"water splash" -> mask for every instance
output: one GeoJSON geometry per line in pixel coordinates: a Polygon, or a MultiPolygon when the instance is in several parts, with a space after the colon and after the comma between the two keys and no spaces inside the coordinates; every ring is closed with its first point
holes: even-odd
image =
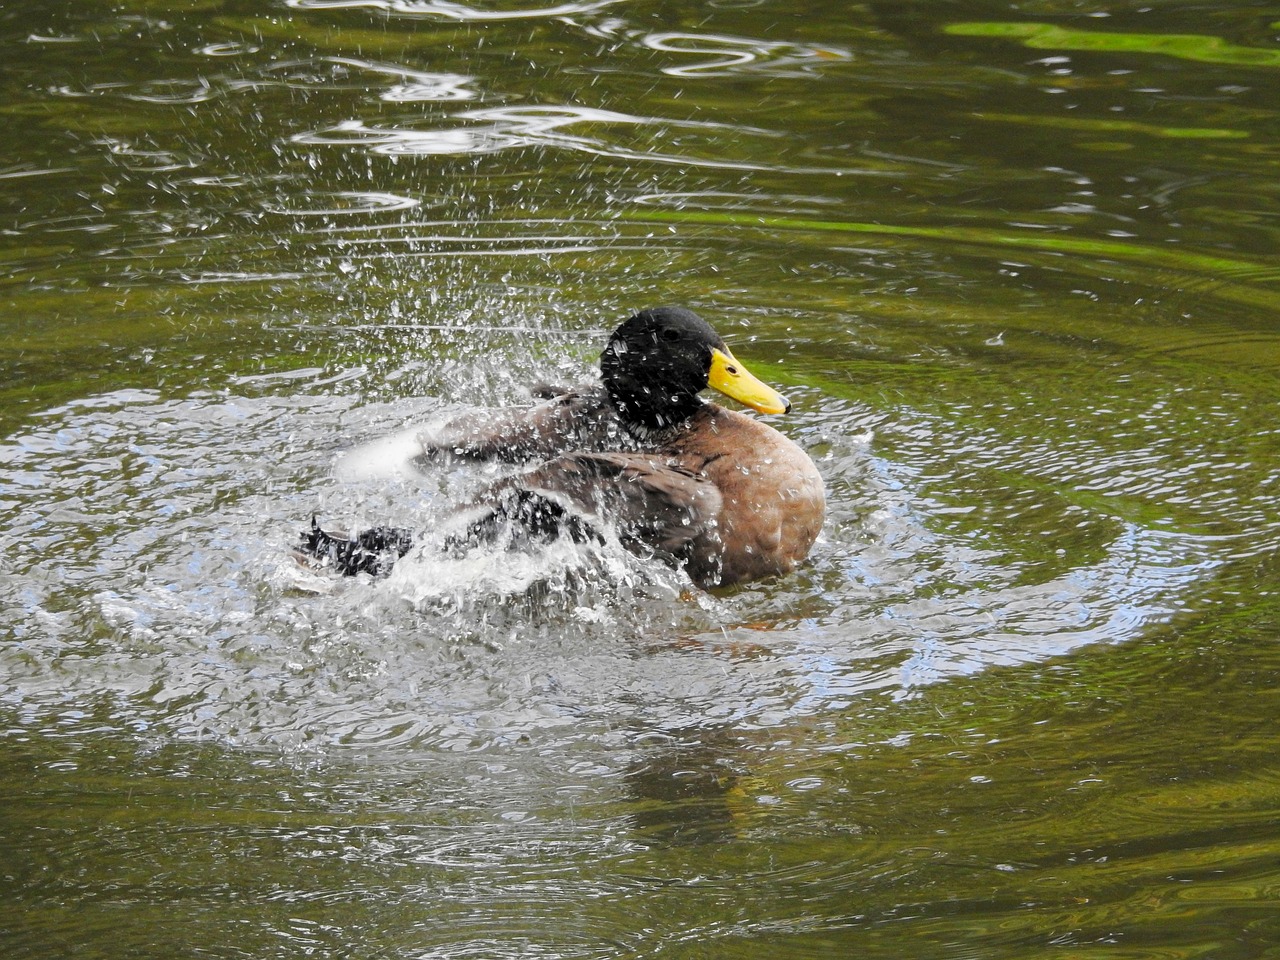
{"type": "Polygon", "coordinates": [[[0,446],[0,493],[7,527],[29,531],[22,550],[6,553],[0,598],[15,614],[15,643],[0,652],[4,677],[0,698],[37,714],[73,702],[107,700],[115,724],[130,729],[297,750],[360,744],[466,749],[530,738],[570,740],[624,725],[647,731],[731,724],[738,730],[764,729],[826,712],[879,689],[902,693],[991,666],[1038,660],[1089,644],[1134,638],[1176,609],[1178,596],[1215,567],[1196,538],[1098,523],[1095,549],[1049,576],[933,527],[910,474],[872,454],[867,417],[839,406],[797,420],[797,431],[830,450],[822,464],[833,480],[833,527],[818,545],[812,565],[790,578],[717,596],[692,593],[680,574],[617,547],[556,542],[531,551],[441,552],[428,543],[383,579],[337,579],[298,567],[289,550],[312,511],[353,527],[392,519],[431,532],[453,502],[488,481],[481,471],[449,467],[371,484],[365,476],[328,475],[329,464],[351,435],[373,435],[444,410],[438,401],[362,406],[332,387],[343,379],[303,372],[241,382],[239,389],[168,399],[153,391],[112,392],[48,411],[41,424],[0,446]]]}

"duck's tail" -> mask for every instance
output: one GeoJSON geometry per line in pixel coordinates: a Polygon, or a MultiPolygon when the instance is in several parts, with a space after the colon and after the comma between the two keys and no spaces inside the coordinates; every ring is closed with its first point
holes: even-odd
{"type": "Polygon", "coordinates": [[[393,565],[411,549],[414,542],[413,535],[405,529],[382,526],[370,528],[353,537],[338,536],[323,530],[313,515],[311,529],[300,534],[301,544],[298,552],[307,562],[319,561],[320,565],[330,567],[347,576],[365,573],[380,575],[388,573],[393,565]]]}

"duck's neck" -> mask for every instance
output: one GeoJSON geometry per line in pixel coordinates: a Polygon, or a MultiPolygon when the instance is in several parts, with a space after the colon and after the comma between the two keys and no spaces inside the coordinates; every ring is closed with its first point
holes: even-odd
{"type": "Polygon", "coordinates": [[[643,447],[649,448],[662,446],[672,441],[685,429],[687,421],[667,427],[650,427],[643,424],[622,420],[624,428],[631,438],[643,447]]]}
{"type": "Polygon", "coordinates": [[[622,427],[631,438],[643,447],[654,447],[661,446],[672,441],[688,428],[691,420],[706,408],[707,404],[699,398],[694,398],[696,402],[687,411],[681,410],[682,416],[675,418],[670,410],[660,415],[650,416],[636,416],[632,408],[620,402],[610,394],[609,400],[622,427]]]}
{"type": "Polygon", "coordinates": [[[680,391],[659,393],[651,387],[632,384],[623,379],[605,380],[605,386],[609,397],[620,418],[634,436],[640,437],[644,432],[659,433],[676,430],[693,416],[703,407],[704,403],[697,394],[680,391]]]}

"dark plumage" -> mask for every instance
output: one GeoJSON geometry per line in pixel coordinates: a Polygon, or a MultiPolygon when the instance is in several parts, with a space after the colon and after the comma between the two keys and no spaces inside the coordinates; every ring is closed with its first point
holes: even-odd
{"type": "MultiPolygon", "coordinates": [[[[582,541],[611,528],[628,548],[683,568],[700,588],[722,586],[788,572],[806,557],[820,529],[826,507],[822,481],[811,459],[790,440],[758,420],[703,400],[698,394],[709,386],[763,413],[786,413],[791,404],[748,373],[710,326],[686,308],[669,307],[643,311],[628,319],[611,336],[601,356],[601,381],[582,388],[545,393],[547,400],[532,407],[463,415],[420,437],[421,457],[493,460],[530,466],[493,484],[482,498],[464,508],[471,520],[459,539],[465,543],[490,539],[513,526],[538,539],[564,533],[582,541]]],[[[303,549],[345,573],[382,572],[410,547],[409,533],[393,528],[375,528],[349,540],[325,533],[314,525],[303,537],[303,549]]]]}

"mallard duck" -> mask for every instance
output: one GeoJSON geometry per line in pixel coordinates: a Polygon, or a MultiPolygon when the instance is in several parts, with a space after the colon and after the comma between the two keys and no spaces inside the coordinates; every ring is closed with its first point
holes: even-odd
{"type": "MultiPolygon", "coordinates": [[[[824,484],[813,462],[801,448],[767,424],[699,397],[708,386],[763,414],[787,414],[791,403],[744,368],[711,326],[687,308],[665,307],[637,312],[613,332],[600,356],[600,382],[580,388],[535,390],[541,402],[529,407],[460,416],[415,436],[421,459],[455,458],[526,465],[525,469],[494,483],[481,498],[461,508],[463,529],[454,542],[486,541],[514,528],[532,539],[568,535],[582,541],[610,529],[633,552],[652,555],[683,569],[700,588],[720,587],[786,573],[807,557],[822,524],[825,508],[824,484]]],[[[381,526],[347,539],[323,531],[313,518],[312,529],[302,535],[304,552],[346,573],[383,572],[410,548],[414,540],[407,531],[381,526]]]]}

